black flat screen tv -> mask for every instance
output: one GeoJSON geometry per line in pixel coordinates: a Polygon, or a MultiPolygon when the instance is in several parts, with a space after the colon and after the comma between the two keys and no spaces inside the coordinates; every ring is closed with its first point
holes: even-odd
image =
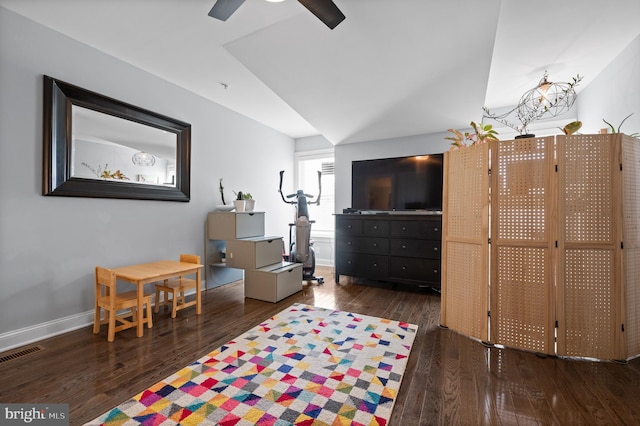
{"type": "Polygon", "coordinates": [[[437,211],[442,211],[443,169],[443,154],[430,154],[425,155],[357,161],[352,161],[352,209],[370,211],[414,211],[418,210],[437,211]]]}

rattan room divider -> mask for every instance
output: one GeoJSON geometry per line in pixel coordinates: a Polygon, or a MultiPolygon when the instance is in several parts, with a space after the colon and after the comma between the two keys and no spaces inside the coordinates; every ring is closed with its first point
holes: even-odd
{"type": "Polygon", "coordinates": [[[494,344],[540,353],[563,356],[621,360],[640,355],[640,195],[638,190],[640,179],[640,140],[621,134],[597,134],[520,139],[473,146],[445,154],[444,184],[441,324],[468,336],[494,344]]]}
{"type": "Polygon", "coordinates": [[[482,340],[488,340],[487,312],[488,308],[488,265],[489,195],[488,191],[489,145],[484,144],[445,153],[443,196],[443,240],[441,276],[441,324],[469,336],[482,340]]]}

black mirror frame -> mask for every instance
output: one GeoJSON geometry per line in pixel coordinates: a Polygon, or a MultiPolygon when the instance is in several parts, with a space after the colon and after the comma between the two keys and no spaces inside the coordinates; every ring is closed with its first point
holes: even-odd
{"type": "Polygon", "coordinates": [[[191,125],[81,88],[45,75],[44,76],[43,139],[44,143],[43,195],[102,198],[116,198],[150,200],[179,201],[186,202],[190,201],[191,125]],[[171,132],[177,134],[176,187],[169,187],[92,179],[78,178],[70,176],[72,134],[71,111],[72,104],[171,132]]]}

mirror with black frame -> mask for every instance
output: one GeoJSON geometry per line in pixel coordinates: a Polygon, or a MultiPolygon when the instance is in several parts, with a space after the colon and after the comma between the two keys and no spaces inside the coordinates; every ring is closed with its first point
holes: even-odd
{"type": "Polygon", "coordinates": [[[191,125],[96,93],[44,75],[44,195],[184,201],[190,201],[190,141],[191,125]]]}

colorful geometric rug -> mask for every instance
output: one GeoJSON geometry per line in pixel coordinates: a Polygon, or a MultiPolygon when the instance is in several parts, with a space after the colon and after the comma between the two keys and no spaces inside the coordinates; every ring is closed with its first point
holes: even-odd
{"type": "Polygon", "coordinates": [[[417,325],[300,304],[295,304],[188,366],[92,421],[87,425],[275,425],[386,425],[389,419],[417,330],[417,325]]]}

